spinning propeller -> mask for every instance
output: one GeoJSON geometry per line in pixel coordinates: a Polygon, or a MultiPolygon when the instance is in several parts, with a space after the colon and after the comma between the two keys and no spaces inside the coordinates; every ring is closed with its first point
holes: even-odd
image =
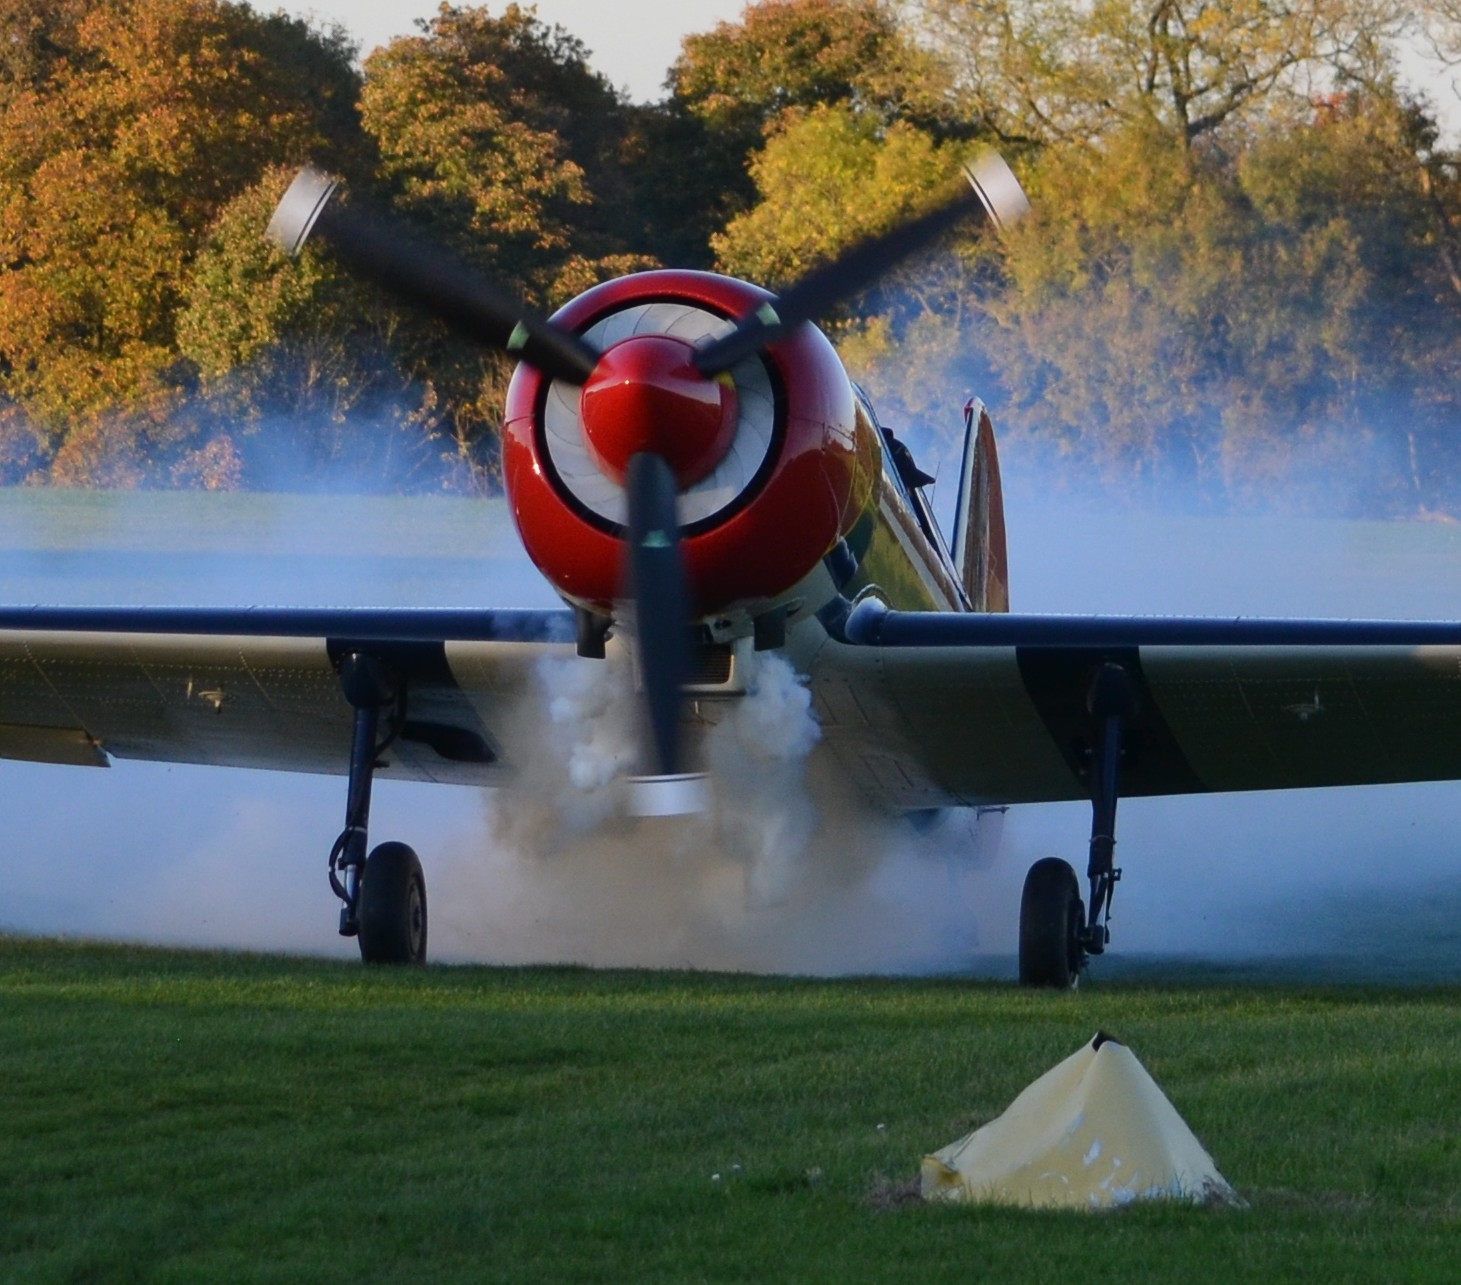
{"type": "MultiPolygon", "coordinates": [[[[572,331],[532,312],[480,273],[380,213],[335,201],[336,181],[311,168],[298,174],[271,218],[267,236],[292,255],[312,236],[324,241],[350,268],[486,347],[505,352],[556,380],[579,387],[582,430],[589,453],[604,473],[624,488],[628,520],[627,576],[647,709],[654,776],[639,779],[634,806],[640,814],[690,811],[703,806],[703,781],[683,768],[680,731],[681,692],[690,670],[691,601],[677,515],[677,496],[712,473],[734,440],[739,407],[730,368],[861,291],[964,219],[973,209],[963,193],[913,220],[860,243],[740,320],[729,333],[699,348],[669,335],[634,335],[600,352],[572,331]]],[[[990,151],[964,172],[996,228],[1022,217],[1030,206],[1004,161],[990,151]]]]}

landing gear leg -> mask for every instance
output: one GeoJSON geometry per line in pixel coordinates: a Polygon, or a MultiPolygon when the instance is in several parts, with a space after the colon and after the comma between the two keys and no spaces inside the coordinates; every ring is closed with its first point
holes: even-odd
{"type": "Polygon", "coordinates": [[[405,680],[395,669],[367,653],[350,650],[341,657],[339,667],[342,690],[355,711],[344,827],[330,852],[329,884],[341,902],[339,935],[357,937],[363,961],[370,963],[424,963],[426,950],[426,905],[424,879],[417,855],[403,843],[385,843],[366,856],[373,775],[380,755],[393,742],[405,719],[405,680]],[[388,711],[389,725],[383,738],[381,734],[382,711],[388,711]]]}
{"type": "Polygon", "coordinates": [[[1081,947],[1087,955],[1101,955],[1110,939],[1108,920],[1115,885],[1121,880],[1121,870],[1114,865],[1116,817],[1125,727],[1133,711],[1134,699],[1131,681],[1124,667],[1113,662],[1104,662],[1093,676],[1089,696],[1089,707],[1093,722],[1090,780],[1092,799],[1092,822],[1088,861],[1089,901],[1088,918],[1081,934],[1081,947]]]}
{"type": "Polygon", "coordinates": [[[1110,938],[1108,919],[1115,886],[1122,874],[1114,864],[1116,815],[1125,728],[1135,708],[1131,681],[1124,667],[1108,660],[1094,672],[1088,693],[1088,709],[1093,723],[1089,775],[1092,804],[1092,821],[1088,864],[1089,904],[1081,903],[1077,877],[1070,864],[1053,858],[1034,863],[1026,879],[1021,902],[1019,976],[1021,985],[1073,989],[1089,956],[1102,955],[1110,938]]]}

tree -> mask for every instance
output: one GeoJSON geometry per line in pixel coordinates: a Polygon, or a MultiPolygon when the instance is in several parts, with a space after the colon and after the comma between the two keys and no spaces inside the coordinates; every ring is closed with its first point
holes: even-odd
{"type": "Polygon", "coordinates": [[[1267,503],[1280,493],[1286,505],[1374,512],[1444,507],[1460,476],[1450,375],[1458,359],[1458,301],[1436,249],[1435,226],[1419,157],[1431,136],[1424,116],[1400,98],[1359,94],[1332,100],[1300,130],[1270,128],[1235,153],[1190,148],[1153,126],[1107,137],[1101,148],[1051,148],[1031,174],[1038,216],[1010,239],[1005,265],[1011,283],[992,310],[988,347],[1007,396],[1004,419],[1032,450],[1057,451],[1090,475],[1132,484],[1187,482],[1211,503],[1267,503]]]}
{"type": "MultiPolygon", "coordinates": [[[[583,47],[560,28],[549,28],[515,4],[495,18],[484,9],[444,5],[418,36],[397,39],[366,61],[361,117],[380,154],[380,182],[398,210],[429,234],[538,308],[550,308],[599,281],[655,262],[620,235],[633,219],[599,211],[589,174],[611,181],[615,175],[614,124],[624,107],[606,81],[587,67],[583,47]]],[[[511,362],[451,338],[440,327],[403,315],[390,341],[397,368],[421,397],[410,417],[453,443],[454,459],[469,462],[481,485],[488,482],[495,468],[495,433],[511,362]]]]}
{"type": "Polygon", "coordinates": [[[0,458],[17,478],[45,468],[53,480],[131,485],[171,478],[208,484],[323,483],[330,474],[372,475],[376,484],[419,485],[492,471],[495,426],[509,367],[351,281],[313,252],[290,264],[264,244],[260,232],[292,169],[307,159],[336,171],[362,199],[383,199],[544,308],[600,279],[650,261],[620,235],[636,217],[597,209],[587,177],[615,180],[624,140],[618,96],[585,64],[581,45],[514,6],[498,19],[483,10],[445,7],[422,32],[373,56],[363,82],[342,36],[222,0],[71,0],[52,6],[0,0],[0,29],[11,36],[0,107],[8,141],[0,166],[0,458]]]}
{"type": "Polygon", "coordinates": [[[655,153],[675,166],[674,179],[661,185],[674,208],[672,223],[696,231],[691,240],[705,247],[713,234],[746,213],[759,199],[752,158],[771,136],[812,109],[844,105],[884,127],[901,119],[938,138],[963,135],[962,122],[949,110],[944,91],[948,81],[935,57],[906,37],[893,8],[879,0],[764,0],[748,6],[737,22],[720,22],[712,32],[687,36],[667,81],[672,96],[651,128],[659,145],[655,153]]]}
{"type": "Polygon", "coordinates": [[[731,221],[712,241],[720,269],[774,287],[785,286],[860,239],[884,231],[947,189],[950,176],[957,173],[959,147],[941,143],[913,125],[898,121],[885,128],[873,117],[841,104],[818,106],[784,122],[751,161],[750,172],[760,199],[754,207],[731,221]]]}
{"type": "MultiPolygon", "coordinates": [[[[971,147],[957,140],[940,140],[909,122],[887,124],[846,102],[787,113],[750,166],[760,201],[713,239],[720,269],[777,288],[785,287],[856,242],[911,218],[933,201],[947,196],[971,147]]],[[[966,341],[989,270],[986,237],[978,235],[960,244],[946,239],[879,283],[838,315],[819,318],[854,377],[868,388],[886,421],[911,435],[921,462],[935,470],[957,445],[954,438],[965,393],[990,382],[987,371],[966,341]]],[[[972,192],[967,194],[971,216],[977,208],[972,192]]]]}
{"type": "MultiPolygon", "coordinates": [[[[1322,487],[1345,475],[1369,479],[1343,502],[1399,510],[1440,506],[1461,475],[1461,452],[1452,432],[1455,313],[1461,299],[1459,182],[1423,113],[1397,92],[1385,43],[1405,22],[1397,8],[1367,0],[1206,8],[1159,2],[1070,6],[939,2],[914,6],[951,61],[970,53],[959,87],[971,117],[1012,138],[1038,214],[998,251],[987,237],[930,258],[863,302],[864,324],[835,328],[845,362],[891,412],[954,425],[947,403],[974,391],[995,402],[1016,459],[1059,461],[1066,474],[1122,486],[1193,487],[1209,503],[1334,503],[1322,487]]],[[[759,201],[714,239],[722,266],[779,285],[916,205],[907,177],[958,155],[936,156],[937,132],[924,133],[918,165],[899,167],[912,139],[849,96],[836,108],[782,108],[750,170],[759,201]]],[[[943,445],[924,434],[921,455],[937,459],[943,445]]]]}
{"type": "Polygon", "coordinates": [[[907,37],[893,8],[879,0],[766,0],[748,5],[739,22],[720,22],[712,32],[687,36],[668,80],[675,98],[695,114],[752,148],[787,112],[846,102],[886,123],[898,119],[953,123],[942,94],[947,82],[941,63],[907,37]]]}
{"type": "Polygon", "coordinates": [[[254,181],[269,159],[327,157],[350,138],[356,81],[348,47],[281,15],[265,18],[226,0],[132,0],[39,6],[24,0],[0,11],[11,39],[9,75],[0,80],[0,122],[7,140],[0,166],[0,395],[43,444],[57,480],[135,482],[146,473],[151,453],[175,446],[171,409],[186,379],[177,364],[174,327],[189,266],[203,231],[229,200],[254,181]]]}
{"type": "Polygon", "coordinates": [[[496,19],[484,9],[443,6],[419,36],[396,40],[369,59],[361,102],[363,122],[381,150],[381,175],[398,191],[397,205],[414,214],[500,280],[542,307],[598,278],[624,269],[633,251],[613,238],[613,218],[595,221],[581,216],[597,202],[586,173],[607,170],[605,127],[621,106],[611,87],[587,67],[583,47],[560,28],[549,28],[513,3],[496,19]]]}
{"type": "Polygon", "coordinates": [[[227,482],[256,489],[422,489],[471,479],[471,458],[452,437],[453,420],[430,376],[409,364],[409,353],[424,346],[425,323],[400,313],[311,245],[290,260],[260,234],[294,172],[277,166],[222,210],[196,259],[177,329],[179,351],[198,373],[197,384],[173,415],[187,427],[190,447],[171,467],[173,481],[207,486],[227,482]]]}
{"type": "Polygon", "coordinates": [[[1394,0],[1236,0],[1219,6],[1202,0],[1104,0],[1100,3],[1071,5],[1058,0],[910,0],[908,8],[919,15],[924,35],[956,66],[965,112],[1007,142],[1029,145],[1058,141],[1090,141],[1150,119],[1187,146],[1233,121],[1255,122],[1281,109],[1293,124],[1302,119],[1315,92],[1381,85],[1393,70],[1393,42],[1411,26],[1411,7],[1394,0]]]}

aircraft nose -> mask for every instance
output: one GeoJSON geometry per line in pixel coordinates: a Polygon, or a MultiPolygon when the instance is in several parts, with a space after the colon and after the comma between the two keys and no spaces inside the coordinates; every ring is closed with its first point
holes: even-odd
{"type": "Polygon", "coordinates": [[[739,411],[737,394],[731,378],[707,377],[693,366],[696,348],[682,340],[664,335],[641,335],[625,339],[604,353],[581,393],[580,409],[584,438],[598,466],[621,486],[627,478],[630,458],[639,453],[654,453],[666,460],[681,491],[709,476],[727,453],[735,437],[739,411]]]}

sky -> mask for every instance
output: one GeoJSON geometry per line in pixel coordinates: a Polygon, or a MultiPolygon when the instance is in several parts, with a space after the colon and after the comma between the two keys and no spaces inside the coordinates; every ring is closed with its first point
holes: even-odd
{"type": "MultiPolygon", "coordinates": [[[[626,88],[634,101],[654,101],[662,96],[661,86],[684,35],[712,29],[717,22],[738,18],[746,0],[536,0],[538,19],[550,25],[561,25],[585,43],[591,52],[590,64],[618,88],[626,88]]],[[[397,36],[414,33],[416,20],[433,16],[439,6],[432,0],[298,0],[278,6],[293,15],[339,23],[359,42],[363,54],[397,36]]],[[[488,6],[497,13],[506,7],[505,2],[488,6]]],[[[268,8],[266,0],[255,0],[255,8],[268,8]]]]}

